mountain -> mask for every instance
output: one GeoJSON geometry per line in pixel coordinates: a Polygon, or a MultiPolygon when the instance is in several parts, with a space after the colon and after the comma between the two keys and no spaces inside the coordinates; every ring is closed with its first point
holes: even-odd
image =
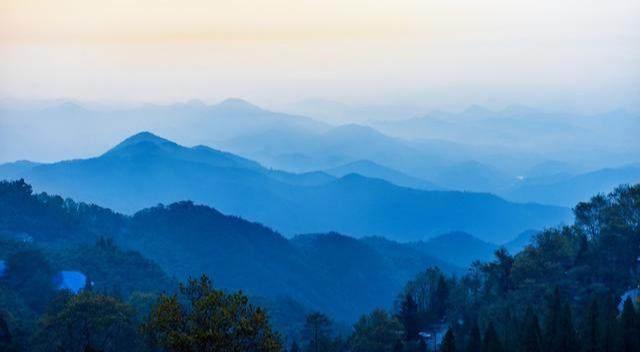
{"type": "Polygon", "coordinates": [[[531,244],[533,240],[535,235],[539,233],[539,231],[532,230],[528,230],[523,232],[510,241],[503,244],[504,247],[512,254],[518,253],[523,250],[526,246],[531,244]]]}
{"type": "Polygon", "coordinates": [[[359,174],[366,177],[382,179],[399,186],[425,190],[439,190],[441,188],[431,182],[419,179],[368,160],[360,160],[349,163],[330,169],[324,171],[327,173],[338,177],[342,177],[352,173],[359,174]]]}
{"type": "Polygon", "coordinates": [[[67,158],[87,157],[96,154],[124,137],[141,130],[148,130],[188,145],[214,145],[218,142],[236,137],[272,131],[285,135],[300,131],[325,131],[332,126],[308,117],[266,110],[241,99],[233,98],[211,105],[198,101],[163,105],[146,104],[135,106],[98,107],[66,101],[56,101],[45,104],[28,104],[24,106],[0,105],[0,160],[13,160],[27,158],[33,160],[58,160],[61,155],[67,158]]]}
{"type": "Polygon", "coordinates": [[[462,232],[452,232],[440,235],[423,242],[417,242],[413,244],[414,247],[426,254],[440,259],[460,267],[467,267],[473,262],[477,260],[485,262],[491,260],[495,251],[499,248],[497,245],[483,241],[468,233],[462,232]]]}
{"type": "Polygon", "coordinates": [[[337,179],[325,174],[299,174],[273,171],[242,157],[205,147],[188,148],[148,133],[135,135],[98,157],[38,165],[19,174],[0,175],[0,178],[21,177],[33,184],[35,189],[100,204],[125,213],[132,213],[145,207],[188,199],[198,203],[211,205],[223,212],[249,218],[271,226],[286,234],[340,232],[358,237],[375,235],[403,241],[423,240],[438,234],[457,230],[472,233],[484,240],[500,243],[508,240],[526,229],[541,228],[568,220],[572,216],[567,208],[511,203],[490,194],[462,192],[425,191],[396,186],[385,181],[352,174],[337,179]]]}
{"type": "MultiPolygon", "coordinates": [[[[57,261],[67,270],[81,270],[97,280],[100,288],[112,289],[105,284],[117,282],[117,277],[138,277],[145,272],[152,273],[157,282],[166,282],[164,275],[159,274],[155,262],[165,272],[179,280],[206,273],[218,287],[230,290],[242,290],[250,295],[271,298],[289,297],[311,309],[325,312],[340,320],[353,321],[361,315],[375,308],[390,307],[405,281],[427,267],[437,265],[446,272],[459,272],[457,268],[419,252],[408,245],[381,239],[374,246],[369,240],[361,240],[335,233],[303,235],[288,239],[268,227],[233,216],[226,215],[212,208],[186,201],[144,209],[131,216],[119,214],[107,209],[43,194],[33,194],[29,185],[21,181],[10,182],[2,181],[0,185],[0,237],[7,238],[30,237],[31,244],[62,251],[63,258],[57,261]],[[102,238],[106,234],[125,250],[121,251],[102,238]],[[150,263],[138,255],[131,254],[129,250],[135,250],[154,262],[150,263]],[[121,269],[134,264],[140,265],[129,273],[121,269]],[[69,247],[82,249],[68,251],[69,247]]],[[[137,283],[127,279],[122,288],[128,292],[137,287],[143,287],[148,281],[139,279],[137,283]]],[[[3,253],[0,245],[0,260],[3,253]]]]}
{"type": "Polygon", "coordinates": [[[407,142],[401,139],[390,137],[370,127],[356,124],[348,124],[338,126],[322,131],[293,131],[287,134],[283,134],[278,131],[269,131],[262,133],[238,137],[219,144],[226,149],[258,160],[262,163],[273,167],[295,171],[306,171],[322,169],[329,169],[360,160],[368,160],[411,175],[430,175],[447,162],[437,154],[416,149],[407,142]]]}
{"type": "Polygon", "coordinates": [[[32,162],[24,160],[20,160],[15,162],[0,164],[0,174],[5,178],[14,178],[29,171],[31,169],[39,165],[39,163],[32,162]]]}
{"type": "Polygon", "coordinates": [[[495,168],[475,161],[467,161],[445,167],[437,173],[433,179],[439,184],[451,189],[466,190],[478,192],[493,192],[506,188],[517,180],[501,172],[495,168]]]}
{"type": "Polygon", "coordinates": [[[460,112],[435,112],[402,120],[372,121],[371,125],[383,133],[397,138],[443,140],[483,149],[487,148],[496,149],[499,153],[492,152],[479,160],[477,152],[471,151],[466,159],[502,167],[512,164],[517,167],[506,170],[511,174],[521,175],[533,165],[547,161],[550,154],[555,160],[592,169],[602,168],[607,165],[637,162],[637,151],[640,146],[636,133],[640,127],[640,114],[622,110],[593,114],[551,111],[523,106],[510,106],[500,110],[491,110],[475,106],[460,112]],[[521,162],[517,159],[524,159],[526,163],[521,162]],[[497,157],[489,158],[494,153],[497,157]]]}
{"type": "Polygon", "coordinates": [[[532,201],[544,204],[551,204],[563,206],[570,206],[579,202],[588,200],[594,193],[608,193],[620,184],[634,184],[640,182],[640,164],[633,164],[620,167],[601,169],[576,175],[561,174],[545,177],[526,178],[517,183],[509,189],[499,194],[506,198],[515,201],[532,201]]]}

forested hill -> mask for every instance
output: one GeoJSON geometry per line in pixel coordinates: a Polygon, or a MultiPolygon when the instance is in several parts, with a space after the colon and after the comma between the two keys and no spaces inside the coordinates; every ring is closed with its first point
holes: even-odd
{"type": "Polygon", "coordinates": [[[339,319],[352,320],[370,309],[390,305],[403,283],[425,267],[437,265],[449,272],[459,270],[403,244],[381,239],[381,243],[373,246],[364,241],[337,234],[321,234],[305,237],[304,245],[301,237],[289,240],[265,226],[236,217],[225,215],[212,208],[186,201],[144,209],[131,216],[123,215],[101,207],[45,194],[34,194],[30,186],[22,181],[4,182],[0,183],[0,233],[3,237],[31,241],[40,246],[63,249],[73,245],[92,245],[102,237],[112,238],[119,246],[138,251],[158,264],[167,273],[180,279],[207,273],[219,287],[236,290],[241,289],[249,294],[270,297],[289,296],[311,308],[324,311],[339,319]],[[358,249],[359,256],[347,254],[354,248],[358,249]],[[337,262],[335,253],[346,253],[337,262]]]}
{"type": "Polygon", "coordinates": [[[403,322],[406,344],[418,344],[417,332],[449,328],[442,351],[486,351],[491,352],[510,351],[555,352],[608,351],[625,352],[640,351],[640,240],[640,185],[619,187],[607,195],[597,195],[587,202],[578,203],[574,209],[576,220],[574,225],[548,229],[535,235],[531,244],[518,254],[512,255],[504,250],[498,250],[492,261],[475,263],[463,277],[447,277],[435,269],[427,270],[409,282],[400,298],[398,317],[403,322]]]}
{"type": "Polygon", "coordinates": [[[23,178],[37,190],[98,204],[129,214],[160,203],[166,204],[187,199],[214,207],[225,213],[240,216],[266,224],[289,237],[301,233],[319,233],[335,231],[359,237],[368,236],[380,236],[399,241],[417,241],[452,231],[465,231],[485,241],[502,243],[529,229],[540,229],[572,220],[569,208],[510,202],[491,194],[453,191],[427,191],[401,187],[382,180],[351,174],[337,178],[321,172],[297,174],[267,169],[250,160],[228,153],[202,146],[185,147],[149,133],[140,133],[129,138],[102,155],[94,158],[43,164],[23,163],[0,166],[0,179],[23,178]]]}
{"type": "MultiPolygon", "coordinates": [[[[27,183],[0,181],[0,332],[0,349],[11,351],[89,350],[120,351],[149,351],[147,341],[166,351],[177,350],[172,336],[180,336],[190,349],[213,342],[231,350],[248,350],[257,342],[264,351],[298,350],[298,342],[305,351],[342,352],[398,351],[423,352],[435,344],[439,351],[525,352],[634,352],[640,350],[640,215],[640,185],[619,187],[608,195],[598,195],[574,208],[576,220],[571,226],[547,229],[535,235],[523,251],[513,255],[501,248],[489,262],[475,262],[466,273],[449,274],[452,270],[424,256],[422,249],[379,238],[355,239],[335,233],[302,235],[288,240],[265,226],[225,215],[209,207],[183,202],[150,208],[128,217],[99,207],[43,194],[34,194],[27,183]],[[263,311],[249,305],[244,295],[225,293],[214,288],[206,277],[189,281],[178,290],[175,281],[163,273],[163,268],[174,275],[195,275],[203,271],[212,275],[217,285],[277,295],[283,290],[319,312],[311,312],[294,300],[282,296],[253,300],[261,305],[278,305],[266,317],[263,311]],[[89,275],[89,282],[79,294],[59,290],[52,278],[56,271],[76,269],[89,275]],[[351,328],[339,329],[336,321],[367,312],[351,328]],[[270,331],[269,325],[276,324],[286,333],[282,339],[270,331]],[[228,334],[229,329],[250,325],[238,336],[228,334]],[[229,309],[240,314],[229,320],[229,309]],[[136,248],[159,264],[132,250],[136,248]],[[160,290],[170,294],[158,296],[160,290]]],[[[464,234],[454,234],[449,237],[469,238],[464,234]]]]}

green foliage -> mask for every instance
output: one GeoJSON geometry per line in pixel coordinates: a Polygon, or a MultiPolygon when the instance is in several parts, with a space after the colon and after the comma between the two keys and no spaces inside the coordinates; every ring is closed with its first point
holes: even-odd
{"type": "Polygon", "coordinates": [[[349,345],[352,352],[391,352],[396,344],[402,337],[402,325],[393,317],[383,310],[374,310],[371,314],[362,316],[353,326],[354,330],[349,340],[349,345]]]}
{"type": "Polygon", "coordinates": [[[456,335],[469,352],[491,349],[512,350],[537,352],[544,351],[614,351],[637,350],[638,322],[631,303],[627,304],[626,313],[619,316],[616,301],[624,292],[640,284],[640,185],[618,187],[612,194],[596,196],[589,202],[578,204],[575,209],[576,220],[574,225],[548,229],[535,236],[532,243],[515,256],[502,249],[496,251],[494,260],[484,263],[475,262],[466,274],[459,278],[442,279],[437,269],[430,269],[408,282],[399,298],[398,317],[407,316],[403,304],[410,295],[417,306],[418,329],[426,331],[441,322],[440,317],[453,326],[456,335]],[[481,340],[474,321],[486,327],[485,338],[481,340]],[[526,307],[537,307],[536,312],[526,307]]]}
{"type": "Polygon", "coordinates": [[[6,269],[4,277],[1,280],[3,285],[17,294],[25,303],[30,308],[36,312],[43,312],[47,306],[48,302],[54,295],[54,288],[52,283],[52,279],[55,272],[47,259],[41,251],[34,249],[29,249],[15,253],[6,260],[6,269]]]}
{"type": "Polygon", "coordinates": [[[404,328],[405,336],[405,340],[410,341],[418,339],[419,327],[418,306],[415,301],[411,294],[407,293],[404,297],[400,305],[400,309],[398,313],[398,319],[402,324],[404,328]]]}
{"type": "Polygon", "coordinates": [[[271,329],[264,311],[249,304],[247,297],[239,293],[227,294],[222,291],[213,288],[210,281],[205,275],[198,280],[190,279],[187,284],[180,286],[180,298],[176,295],[170,296],[162,295],[153,309],[143,329],[149,338],[151,343],[170,351],[180,352],[221,351],[248,351],[265,352],[282,350],[279,338],[271,329]],[[186,305],[182,304],[180,299],[185,299],[186,305]]]}
{"type": "Polygon", "coordinates": [[[624,303],[624,307],[620,317],[621,322],[623,349],[624,352],[636,351],[640,350],[640,332],[638,322],[639,317],[630,298],[628,298],[624,303]]]}
{"type": "Polygon", "coordinates": [[[76,296],[69,295],[52,305],[50,309],[43,317],[34,338],[34,349],[38,351],[57,351],[80,352],[89,350],[100,351],[135,351],[140,346],[133,320],[133,312],[127,305],[111,297],[86,291],[76,296]]]}
{"type": "Polygon", "coordinates": [[[315,312],[308,315],[302,333],[305,351],[314,352],[324,352],[332,349],[332,321],[325,315],[319,312],[315,312]]]}
{"type": "Polygon", "coordinates": [[[541,343],[542,335],[540,326],[539,321],[537,315],[533,311],[531,307],[528,307],[526,311],[523,323],[523,328],[520,334],[520,341],[519,352],[541,352],[541,343]]]}
{"type": "Polygon", "coordinates": [[[482,352],[482,341],[480,331],[478,324],[474,322],[472,325],[469,335],[465,351],[468,352],[482,352]]]}
{"type": "Polygon", "coordinates": [[[139,252],[123,250],[117,246],[113,240],[109,238],[100,237],[94,245],[85,245],[75,246],[60,252],[54,257],[60,268],[66,270],[76,270],[82,272],[94,282],[93,289],[97,291],[117,296],[128,297],[134,292],[159,292],[171,290],[176,285],[156,263],[142,256],[139,252]]]}
{"type": "Polygon", "coordinates": [[[502,352],[503,350],[502,344],[495,329],[493,322],[490,322],[485,331],[482,341],[482,345],[481,352],[502,352]]]}

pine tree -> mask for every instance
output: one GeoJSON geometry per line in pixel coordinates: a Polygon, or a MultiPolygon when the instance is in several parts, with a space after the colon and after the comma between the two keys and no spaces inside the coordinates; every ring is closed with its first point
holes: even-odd
{"type": "Polygon", "coordinates": [[[604,302],[602,313],[603,329],[603,333],[601,341],[601,351],[606,352],[617,352],[621,350],[620,331],[620,324],[617,318],[618,314],[618,310],[616,300],[618,299],[612,295],[609,295],[604,302]]]}
{"type": "Polygon", "coordinates": [[[637,327],[637,314],[631,298],[626,298],[620,318],[623,348],[623,352],[635,352],[640,351],[640,332],[637,327]]]}
{"type": "Polygon", "coordinates": [[[415,301],[411,295],[407,293],[404,298],[401,304],[400,311],[398,315],[398,320],[403,324],[405,331],[405,340],[410,341],[417,340],[419,331],[418,318],[418,307],[415,301]]]}
{"type": "Polygon", "coordinates": [[[561,328],[560,323],[563,306],[559,288],[556,287],[552,295],[547,302],[547,310],[543,338],[543,350],[551,352],[563,352],[561,349],[560,332],[561,328]]]}
{"type": "Polygon", "coordinates": [[[481,352],[501,352],[503,351],[501,343],[492,321],[490,322],[485,332],[484,337],[482,343],[482,347],[481,352]]]}
{"type": "Polygon", "coordinates": [[[521,332],[519,351],[524,352],[541,352],[541,331],[538,320],[537,316],[530,307],[526,311],[523,324],[522,323],[523,328],[521,332]]]}
{"type": "Polygon", "coordinates": [[[449,328],[444,336],[440,351],[443,352],[456,352],[455,338],[451,328],[449,328]]]}
{"type": "Polygon", "coordinates": [[[569,304],[565,304],[562,309],[559,322],[559,332],[558,345],[553,347],[555,347],[554,351],[563,352],[568,352],[579,351],[578,342],[573,324],[572,316],[571,311],[569,304]]]}
{"type": "Polygon", "coordinates": [[[581,335],[581,340],[582,340],[585,352],[599,352],[602,348],[602,332],[600,315],[597,300],[593,300],[589,307],[584,319],[581,335]]]}
{"type": "Polygon", "coordinates": [[[482,342],[480,334],[480,331],[478,326],[477,323],[473,323],[473,325],[470,331],[468,339],[466,348],[466,352],[481,352],[482,350],[482,342]]]}
{"type": "Polygon", "coordinates": [[[431,300],[432,310],[436,318],[440,319],[444,316],[446,312],[447,302],[449,295],[449,288],[444,276],[440,275],[435,291],[431,300]]]}

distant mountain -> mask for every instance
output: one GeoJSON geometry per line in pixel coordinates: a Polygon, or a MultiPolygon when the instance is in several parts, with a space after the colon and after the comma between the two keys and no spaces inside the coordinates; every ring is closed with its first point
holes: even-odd
{"type": "Polygon", "coordinates": [[[523,250],[527,245],[531,244],[534,237],[540,231],[532,230],[528,230],[523,232],[510,241],[503,244],[503,245],[510,253],[514,254],[519,252],[523,250]]]}
{"type": "Polygon", "coordinates": [[[466,190],[478,192],[495,192],[508,187],[516,181],[516,179],[505,174],[493,167],[473,161],[467,161],[445,167],[437,173],[433,180],[443,186],[451,189],[466,190]]]}
{"type": "Polygon", "coordinates": [[[382,179],[399,186],[425,190],[438,190],[442,188],[430,182],[416,178],[368,160],[359,160],[357,161],[342,165],[331,169],[325,170],[326,173],[338,177],[342,177],[352,173],[359,174],[366,177],[382,179]]]}
{"type": "Polygon", "coordinates": [[[424,174],[428,175],[447,163],[436,153],[430,153],[413,148],[407,141],[387,136],[370,127],[356,124],[347,124],[321,131],[293,131],[287,134],[283,134],[278,131],[269,131],[262,133],[237,137],[218,144],[226,149],[258,160],[262,163],[273,167],[295,171],[326,170],[360,160],[368,160],[402,172],[420,176],[424,174]]]}
{"type": "Polygon", "coordinates": [[[560,174],[546,177],[526,178],[500,194],[506,198],[515,201],[531,201],[546,204],[551,204],[565,206],[570,206],[582,201],[587,201],[594,193],[608,193],[620,184],[634,184],[640,182],[640,163],[616,168],[608,168],[575,175],[560,174]]]}
{"type": "Polygon", "coordinates": [[[7,179],[14,178],[18,177],[18,176],[27,172],[31,169],[41,164],[24,160],[23,160],[19,161],[9,163],[0,164],[0,175],[7,179]]]}
{"type": "MultiPolygon", "coordinates": [[[[18,182],[0,182],[0,235],[6,238],[29,235],[34,245],[50,248],[82,248],[71,252],[65,251],[62,269],[81,270],[97,280],[101,289],[112,289],[119,275],[128,279],[122,288],[129,292],[138,287],[145,287],[150,279],[140,279],[140,273],[152,273],[155,282],[166,281],[166,277],[157,271],[157,266],[136,254],[118,250],[100,239],[98,247],[91,247],[101,236],[108,235],[121,247],[139,252],[159,265],[165,272],[181,281],[205,273],[210,276],[216,286],[231,290],[241,290],[250,295],[279,300],[283,297],[290,297],[309,309],[322,311],[340,320],[353,321],[363,314],[379,307],[390,307],[406,281],[425,268],[437,265],[446,272],[457,272],[459,269],[417,251],[410,246],[387,240],[359,240],[335,233],[298,236],[289,240],[267,227],[233,216],[225,215],[210,207],[183,202],[143,209],[132,216],[125,216],[97,206],[78,203],[53,196],[32,194],[29,184],[18,182]],[[127,273],[124,269],[133,264],[140,265],[127,273]],[[136,276],[139,282],[129,281],[136,276]]],[[[155,286],[166,287],[163,282],[155,286]]]]}
{"type": "Polygon", "coordinates": [[[95,154],[124,137],[141,130],[148,130],[188,145],[214,145],[218,142],[236,137],[274,131],[284,135],[299,131],[321,132],[330,129],[329,125],[304,116],[294,115],[266,110],[241,99],[233,98],[211,105],[198,101],[165,105],[148,104],[128,107],[100,107],[84,105],[67,101],[57,101],[46,104],[36,104],[20,106],[8,105],[0,105],[0,160],[14,160],[20,158],[27,158],[33,160],[57,160],[62,154],[68,158],[84,157],[95,154]],[[90,141],[85,137],[91,135],[90,141]]]}
{"type": "Polygon", "coordinates": [[[621,164],[637,162],[637,151],[640,146],[636,133],[640,128],[640,114],[622,110],[589,115],[577,113],[550,111],[523,106],[511,106],[501,110],[490,110],[478,106],[474,106],[461,112],[455,113],[438,111],[417,117],[413,117],[402,120],[372,121],[371,125],[387,135],[408,139],[421,139],[444,140],[484,149],[488,147],[497,147],[498,154],[494,151],[480,159],[478,153],[471,151],[467,159],[498,166],[502,168],[511,164],[518,168],[509,169],[509,173],[520,174],[534,165],[546,161],[546,156],[552,155],[554,159],[572,164],[583,165],[593,169],[609,164],[621,164]],[[496,156],[492,159],[488,158],[492,153],[496,156]],[[518,162],[524,158],[528,163],[518,162]]]}
{"type": "Polygon", "coordinates": [[[469,232],[484,240],[500,243],[508,240],[526,229],[549,226],[568,220],[571,216],[569,209],[531,204],[515,204],[488,194],[461,192],[423,191],[396,186],[385,181],[352,174],[337,179],[325,174],[294,174],[267,169],[250,160],[206,147],[187,148],[148,133],[140,133],[129,138],[99,157],[38,165],[18,174],[0,175],[0,178],[23,177],[37,189],[107,206],[116,210],[128,213],[160,203],[169,203],[187,199],[199,203],[212,205],[226,213],[246,217],[272,226],[285,234],[339,232],[359,237],[377,235],[404,241],[422,240],[438,234],[456,230],[469,232]]]}
{"type": "Polygon", "coordinates": [[[473,262],[477,260],[486,262],[492,259],[494,253],[499,247],[498,245],[486,242],[479,239],[468,233],[462,232],[452,232],[437,236],[423,242],[417,242],[413,244],[415,248],[429,255],[440,259],[460,267],[467,267],[473,262]]]}

